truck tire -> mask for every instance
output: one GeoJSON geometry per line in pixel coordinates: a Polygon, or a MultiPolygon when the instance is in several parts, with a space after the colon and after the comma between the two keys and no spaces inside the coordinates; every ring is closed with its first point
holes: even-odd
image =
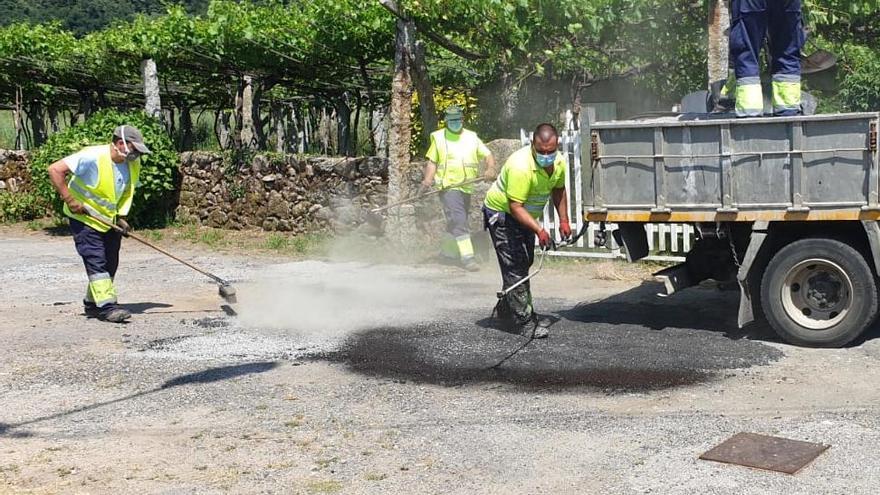
{"type": "Polygon", "coordinates": [[[878,308],[878,295],[874,276],[863,255],[848,244],[834,239],[809,238],[796,241],[779,250],[771,259],[764,272],[761,284],[761,303],[765,318],[781,338],[791,344],[812,347],[840,347],[857,338],[875,319],[878,308]]]}

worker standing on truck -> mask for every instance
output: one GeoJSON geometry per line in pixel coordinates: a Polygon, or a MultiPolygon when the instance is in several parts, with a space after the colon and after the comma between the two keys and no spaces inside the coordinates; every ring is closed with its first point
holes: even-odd
{"type": "Polygon", "coordinates": [[[111,144],[87,147],[50,165],[48,169],[50,180],[64,202],[63,212],[68,216],[77,252],[82,257],[89,280],[84,302],[85,315],[120,324],[131,317],[131,312],[117,305],[117,295],[113,280],[117,271],[122,234],[104,224],[115,225],[127,232],[131,229],[125,218],[130,210],[141,167],[139,157],[150,152],[140,131],[133,126],[123,125],[115,128],[111,144]]]}
{"type": "Polygon", "coordinates": [[[765,38],[769,37],[772,86],[773,114],[779,116],[797,115],[801,113],[801,50],[805,41],[800,0],[732,0],[729,39],[730,58],[733,64],[736,78],[735,107],[737,117],[762,116],[764,106],[760,75],[760,54],[765,38]]]}
{"type": "MultiPolygon", "coordinates": [[[[487,193],[483,208],[485,228],[489,230],[496,252],[502,275],[503,288],[508,288],[527,276],[534,259],[535,237],[542,248],[550,248],[551,236],[537,220],[541,216],[547,202],[551,198],[558,214],[560,233],[564,239],[572,236],[566,204],[566,162],[564,156],[558,152],[558,133],[553,125],[545,123],[535,128],[531,145],[518,150],[506,161],[494,183],[487,193]]],[[[529,283],[525,282],[504,296],[497,307],[499,316],[504,324],[525,335],[535,338],[548,337],[550,320],[535,313],[529,283]]]]}
{"type": "Polygon", "coordinates": [[[430,145],[426,155],[428,162],[425,168],[420,192],[435,185],[443,190],[439,195],[447,225],[447,235],[441,246],[441,254],[445,257],[459,260],[462,267],[470,271],[478,271],[479,267],[475,260],[468,219],[473,191],[473,184],[457,185],[478,178],[478,161],[485,159],[486,165],[483,177],[488,181],[494,180],[496,173],[496,163],[490,150],[480,139],[476,133],[463,127],[463,112],[458,106],[451,106],[445,110],[445,127],[433,132],[430,137],[430,145]]]}

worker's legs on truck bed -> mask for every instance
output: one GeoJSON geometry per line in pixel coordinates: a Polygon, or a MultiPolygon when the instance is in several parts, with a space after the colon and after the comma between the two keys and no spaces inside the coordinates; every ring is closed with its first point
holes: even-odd
{"type": "Polygon", "coordinates": [[[733,63],[736,77],[736,113],[738,117],[762,116],[763,112],[763,97],[760,78],[760,52],[767,32],[768,22],[768,3],[772,3],[777,0],[733,0],[731,6],[731,23],[729,39],[730,57],[733,63]]]}
{"type": "Polygon", "coordinates": [[[773,76],[772,85],[774,115],[783,116],[796,115],[801,113],[801,65],[800,54],[805,42],[800,0],[789,0],[770,3],[768,27],[770,34],[771,68],[773,76]]]}

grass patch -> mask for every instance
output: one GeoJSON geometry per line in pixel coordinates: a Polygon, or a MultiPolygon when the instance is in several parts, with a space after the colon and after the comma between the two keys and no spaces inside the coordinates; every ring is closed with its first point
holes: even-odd
{"type": "Polygon", "coordinates": [[[204,229],[200,232],[198,242],[205,244],[211,247],[215,247],[223,242],[225,235],[224,231],[219,229],[207,228],[209,229],[204,229]]]}
{"type": "Polygon", "coordinates": [[[340,482],[333,480],[324,480],[322,481],[313,481],[308,483],[306,487],[308,492],[316,494],[327,493],[338,493],[343,487],[340,482]]]}
{"type": "Polygon", "coordinates": [[[149,239],[155,241],[160,241],[164,239],[164,232],[161,230],[149,230],[145,232],[145,236],[149,239]]]}
{"type": "Polygon", "coordinates": [[[368,481],[381,481],[386,479],[387,475],[383,473],[367,473],[364,478],[368,481]]]}
{"type": "Polygon", "coordinates": [[[281,250],[285,249],[289,246],[290,242],[289,237],[276,233],[272,233],[266,240],[266,248],[273,250],[281,250]]]}

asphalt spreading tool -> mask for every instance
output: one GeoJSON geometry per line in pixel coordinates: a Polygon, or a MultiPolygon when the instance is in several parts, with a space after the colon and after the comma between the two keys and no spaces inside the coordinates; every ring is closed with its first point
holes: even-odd
{"type": "Polygon", "coordinates": [[[374,226],[381,227],[384,222],[384,218],[379,213],[395,208],[420,201],[426,198],[448,190],[477,183],[486,180],[481,177],[465,181],[442,188],[434,189],[385,206],[369,210],[366,214],[366,221],[374,226]]]}
{"type": "Polygon", "coordinates": [[[580,231],[574,236],[563,240],[557,244],[551,239],[551,245],[541,248],[541,254],[537,268],[522,279],[510,286],[497,292],[496,296],[501,299],[518,287],[535,277],[542,269],[545,257],[548,251],[552,250],[556,250],[568,247],[575,244],[586,232],[589,224],[585,222],[580,231]]]}
{"type": "Polygon", "coordinates": [[[230,303],[237,303],[236,291],[229,281],[223,279],[192,264],[180,258],[140,237],[128,232],[116,225],[108,222],[92,212],[89,211],[91,217],[100,223],[120,233],[125,237],[131,238],[149,247],[211,279],[219,285],[219,295],[226,301],[230,303]]]}

